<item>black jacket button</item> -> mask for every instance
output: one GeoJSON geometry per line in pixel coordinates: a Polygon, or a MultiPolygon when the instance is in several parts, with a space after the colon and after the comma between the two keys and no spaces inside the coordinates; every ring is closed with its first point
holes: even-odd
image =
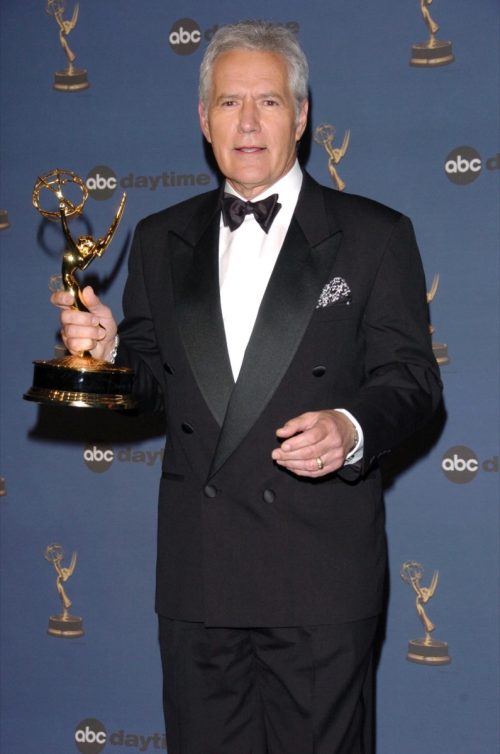
{"type": "Polygon", "coordinates": [[[323,376],[326,372],[326,367],[322,365],[317,365],[319,366],[315,366],[312,370],[312,374],[316,377],[320,377],[323,376]]]}
{"type": "Polygon", "coordinates": [[[213,485],[207,484],[204,488],[204,495],[208,498],[215,498],[217,495],[217,488],[213,485]]]}
{"type": "Polygon", "coordinates": [[[265,503],[272,503],[274,502],[276,498],[276,494],[273,490],[269,489],[265,489],[262,496],[265,503]]]}
{"type": "Polygon", "coordinates": [[[181,424],[181,427],[183,432],[187,434],[191,434],[194,432],[194,428],[189,423],[185,422],[181,424]]]}

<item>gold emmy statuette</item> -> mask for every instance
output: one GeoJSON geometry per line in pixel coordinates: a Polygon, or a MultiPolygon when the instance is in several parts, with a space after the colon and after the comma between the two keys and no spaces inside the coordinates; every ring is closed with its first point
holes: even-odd
{"type": "Polygon", "coordinates": [[[328,169],[331,177],[339,191],[345,190],[346,183],[339,177],[336,167],[344,156],[348,148],[350,137],[350,131],[348,130],[345,132],[343,141],[341,146],[334,148],[333,143],[335,136],[335,128],[329,124],[320,124],[315,130],[314,135],[314,139],[317,143],[322,145],[328,154],[328,169]]]}
{"type": "Polygon", "coordinates": [[[68,62],[67,70],[55,72],[53,88],[60,91],[77,91],[85,89],[89,87],[86,70],[81,68],[74,68],[74,63],[76,56],[70,47],[67,38],[77,23],[79,11],[79,3],[75,4],[71,19],[65,20],[64,16],[66,9],[66,5],[65,0],[47,0],[46,8],[46,12],[55,19],[59,29],[59,40],[68,62]]]}
{"type": "MultiPolygon", "coordinates": [[[[35,361],[33,386],[22,396],[27,400],[43,403],[69,406],[128,410],[135,408],[136,402],[132,395],[133,372],[128,368],[115,366],[105,361],[95,359],[87,352],[51,360],[35,361]]],[[[92,236],[84,235],[74,240],[69,232],[68,219],[81,213],[88,196],[88,191],[83,180],[71,171],[56,169],[37,180],[33,190],[33,205],[43,217],[53,220],[59,220],[68,246],[62,261],[62,284],[65,290],[74,294],[74,308],[83,311],[87,311],[75,274],[77,270],[85,270],[94,259],[102,255],[110,243],[122,216],[126,198],[123,194],[119,207],[105,236],[96,240],[92,236]],[[42,192],[54,201],[54,208],[43,208],[40,201],[42,192]]]]}
{"type": "Polygon", "coordinates": [[[10,227],[10,224],[7,210],[3,209],[0,209],[0,230],[4,230],[10,227]]]}
{"type": "Polygon", "coordinates": [[[435,36],[439,30],[439,26],[431,16],[429,7],[433,0],[420,0],[420,7],[421,13],[429,33],[429,37],[426,43],[417,43],[412,46],[412,55],[410,61],[410,65],[420,67],[442,66],[452,63],[454,59],[451,42],[439,40],[435,36]]]}
{"type": "Polygon", "coordinates": [[[403,564],[400,573],[402,579],[413,588],[416,595],[416,610],[425,630],[425,634],[423,638],[409,641],[407,659],[416,663],[428,665],[442,665],[451,663],[451,658],[448,653],[448,643],[431,638],[431,633],[435,630],[435,626],[428,617],[424,607],[434,594],[438,583],[438,571],[434,572],[430,585],[426,587],[422,586],[421,582],[424,572],[422,565],[414,561],[408,561],[403,564]]]}
{"type": "Polygon", "coordinates": [[[45,559],[52,564],[57,574],[56,583],[57,591],[62,604],[63,612],[59,614],[50,617],[48,626],[47,633],[53,636],[65,638],[76,638],[84,635],[82,618],[76,616],[72,616],[68,611],[72,604],[71,600],[66,593],[64,585],[72,575],[76,566],[77,554],[74,552],[68,567],[63,567],[62,562],[64,558],[64,554],[61,545],[57,544],[51,544],[47,546],[44,555],[45,559]]]}
{"type": "MultiPolygon", "coordinates": [[[[434,355],[438,364],[443,365],[448,364],[450,361],[447,344],[433,341],[432,346],[434,355]]],[[[435,274],[432,284],[431,289],[427,294],[427,303],[430,304],[436,295],[439,284],[439,274],[435,274]]],[[[430,329],[432,335],[434,332],[434,328],[431,324],[430,329]]]]}

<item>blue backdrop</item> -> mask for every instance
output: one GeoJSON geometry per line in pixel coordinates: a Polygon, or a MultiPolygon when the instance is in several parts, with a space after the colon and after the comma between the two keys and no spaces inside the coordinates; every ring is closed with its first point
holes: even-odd
{"type": "MultiPolygon", "coordinates": [[[[107,254],[93,266],[89,277],[119,315],[130,236],[138,218],[216,185],[196,120],[197,67],[214,28],[250,15],[243,2],[81,0],[77,22],[66,39],[89,86],[73,92],[53,89],[54,75],[68,67],[55,17],[46,13],[46,0],[4,0],[0,8],[2,81],[0,232],[1,252],[1,451],[0,470],[1,564],[1,750],[7,754],[60,754],[164,750],[160,670],[153,605],[156,503],[163,439],[159,423],[152,417],[130,418],[89,410],[38,407],[21,399],[32,380],[32,360],[51,357],[57,340],[57,314],[48,303],[48,279],[59,270],[64,243],[58,224],[45,222],[30,204],[35,178],[57,167],[75,171],[86,180],[91,192],[83,219],[74,222],[74,232],[104,233],[126,188],[128,195],[125,217],[107,254]],[[43,557],[48,544],[62,546],[66,569],[77,551],[76,567],[64,586],[73,603],[70,612],[83,618],[84,636],[70,639],[47,635],[48,618],[62,611],[53,564],[43,557]]],[[[373,197],[410,215],[414,221],[429,286],[440,279],[430,305],[437,355],[441,358],[447,411],[426,434],[388,459],[386,500],[391,579],[386,631],[378,672],[378,737],[380,754],[497,754],[498,736],[498,237],[498,8],[494,0],[435,0],[430,10],[440,26],[436,38],[451,42],[455,60],[440,66],[411,66],[412,46],[429,38],[418,0],[376,2],[253,0],[250,16],[286,23],[297,33],[311,63],[312,119],[303,154],[308,170],[321,182],[332,185],[325,145],[313,139],[320,123],[336,129],[331,148],[339,148],[347,130],[351,141],[335,169],[349,191],[373,197]],[[402,564],[411,559],[424,565],[424,587],[439,569],[439,584],[426,609],[436,626],[435,637],[448,642],[452,663],[435,667],[407,662],[407,641],[423,636],[412,589],[399,578],[402,564]]],[[[69,0],[62,18],[72,20],[74,5],[69,0]]]]}

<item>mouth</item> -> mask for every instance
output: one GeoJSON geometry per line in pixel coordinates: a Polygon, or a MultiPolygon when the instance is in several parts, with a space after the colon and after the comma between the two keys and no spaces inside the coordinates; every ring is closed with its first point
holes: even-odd
{"type": "Polygon", "coordinates": [[[235,151],[242,154],[257,154],[261,152],[265,151],[265,147],[251,146],[246,146],[244,147],[235,147],[235,151]]]}

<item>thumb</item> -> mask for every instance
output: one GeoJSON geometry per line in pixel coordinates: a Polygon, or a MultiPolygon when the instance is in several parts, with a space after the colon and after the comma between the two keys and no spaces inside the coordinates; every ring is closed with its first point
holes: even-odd
{"type": "Polygon", "coordinates": [[[81,297],[88,310],[93,316],[95,320],[92,324],[98,324],[102,326],[106,332],[107,339],[114,338],[117,328],[111,309],[101,302],[91,286],[86,286],[81,293],[81,297]]]}
{"type": "Polygon", "coordinates": [[[108,308],[103,305],[91,286],[86,286],[81,292],[81,297],[83,301],[88,310],[97,316],[99,316],[102,310],[108,308]]]}

